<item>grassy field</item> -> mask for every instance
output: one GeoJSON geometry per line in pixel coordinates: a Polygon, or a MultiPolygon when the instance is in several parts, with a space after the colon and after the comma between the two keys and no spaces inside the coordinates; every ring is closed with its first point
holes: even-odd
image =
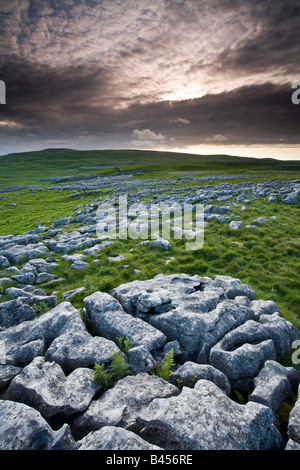
{"type": "Polygon", "coordinates": [[[245,158],[223,155],[202,156],[180,153],[130,150],[106,150],[84,151],[65,149],[47,149],[42,151],[13,154],[6,156],[0,156],[0,189],[12,186],[32,185],[36,184],[43,186],[47,184],[41,179],[58,176],[79,176],[93,174],[98,174],[102,175],[115,173],[120,171],[127,172],[140,172],[147,173],[140,178],[152,176],[163,177],[170,173],[187,172],[206,174],[216,173],[225,174],[234,174],[246,172],[257,172],[261,173],[270,172],[282,173],[289,172],[300,172],[300,162],[281,162],[277,160],[265,159],[245,158]]]}
{"type": "MultiPolygon", "coordinates": [[[[148,246],[138,246],[135,240],[118,240],[111,246],[100,252],[96,260],[87,258],[89,265],[84,271],[72,271],[68,262],[61,261],[55,273],[65,280],[48,290],[50,294],[54,288],[60,301],[62,292],[83,286],[87,289],[72,300],[76,308],[83,308],[83,297],[97,290],[108,292],[119,284],[137,279],[148,279],[159,273],[169,274],[176,273],[198,274],[202,276],[212,276],[216,274],[230,275],[251,286],[258,298],[275,301],[282,316],[300,327],[300,204],[287,205],[282,203],[268,204],[266,197],[251,200],[244,211],[241,206],[235,207],[235,214],[240,215],[246,224],[260,216],[276,216],[258,230],[249,230],[243,227],[236,232],[229,230],[228,225],[212,222],[206,227],[204,247],[196,252],[186,251],[184,241],[173,239],[171,251],[159,253],[148,246]],[[116,263],[107,257],[123,254],[125,259],[116,263]],[[136,275],[135,270],[142,271],[136,275]]],[[[33,184],[43,187],[50,183],[40,180],[53,176],[77,176],[87,174],[104,174],[123,171],[144,173],[136,176],[142,180],[152,178],[166,179],[166,187],[169,177],[176,179],[176,174],[193,175],[239,175],[238,181],[247,181],[247,175],[254,175],[253,183],[270,179],[300,179],[300,162],[284,162],[223,156],[204,156],[184,155],[159,152],[115,151],[96,151],[82,152],[67,150],[46,150],[42,152],[34,152],[0,157],[0,188],[33,184]]],[[[73,215],[74,208],[80,204],[84,205],[95,200],[95,195],[88,195],[83,191],[75,198],[71,190],[30,192],[28,188],[18,191],[0,193],[0,235],[21,233],[35,228],[40,220],[46,225],[51,225],[55,219],[73,215]]],[[[181,187],[184,194],[186,184],[179,181],[172,186],[181,187]]],[[[101,191],[96,199],[106,198],[101,191]]],[[[209,184],[200,181],[199,185],[209,184]]]]}

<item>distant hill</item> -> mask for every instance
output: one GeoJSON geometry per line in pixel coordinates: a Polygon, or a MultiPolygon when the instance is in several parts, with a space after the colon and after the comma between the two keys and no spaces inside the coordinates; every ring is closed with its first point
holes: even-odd
{"type": "Polygon", "coordinates": [[[37,151],[8,154],[0,157],[0,183],[1,187],[35,184],[40,184],[42,179],[60,176],[79,176],[93,174],[108,174],[120,172],[133,172],[154,173],[191,171],[196,172],[212,172],[235,173],[243,171],[258,171],[262,170],[291,171],[300,172],[300,162],[294,161],[282,161],[268,158],[262,159],[224,155],[197,155],[185,153],[139,150],[88,150],[84,151],[60,148],[37,151]]]}

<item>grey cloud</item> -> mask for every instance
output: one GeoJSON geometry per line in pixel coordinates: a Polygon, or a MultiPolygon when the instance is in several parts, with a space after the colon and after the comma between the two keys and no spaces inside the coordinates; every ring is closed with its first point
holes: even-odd
{"type": "Polygon", "coordinates": [[[57,142],[75,139],[79,142],[116,145],[149,144],[168,144],[175,138],[178,145],[195,145],[210,141],[225,144],[299,143],[299,108],[291,104],[291,84],[299,75],[300,0],[121,0],[117,2],[109,0],[78,0],[74,2],[67,0],[0,0],[0,79],[6,82],[8,103],[0,109],[0,133],[2,142],[17,140],[24,142],[44,141],[57,142]],[[152,135],[165,137],[158,141],[152,135]]]}

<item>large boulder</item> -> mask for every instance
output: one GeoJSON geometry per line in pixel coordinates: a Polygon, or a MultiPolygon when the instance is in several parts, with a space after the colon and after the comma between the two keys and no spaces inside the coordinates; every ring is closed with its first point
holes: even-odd
{"type": "Polygon", "coordinates": [[[86,411],[98,388],[94,382],[93,371],[87,368],[78,368],[66,377],[60,366],[54,362],[45,362],[44,357],[36,357],[33,361],[20,372],[11,382],[7,392],[7,398],[19,402],[26,404],[38,410],[47,421],[54,422],[66,422],[77,414],[86,411]]]}
{"type": "Polygon", "coordinates": [[[69,302],[64,302],[36,319],[20,323],[20,325],[12,326],[0,332],[0,340],[5,344],[6,354],[6,363],[9,364],[23,367],[31,362],[37,356],[42,356],[54,340],[59,336],[70,331],[75,332],[85,330],[79,311],[74,308],[69,302]]]}
{"type": "Polygon", "coordinates": [[[180,395],[165,399],[154,399],[147,408],[142,409],[137,417],[137,425],[140,429],[140,436],[152,443],[168,450],[278,450],[283,448],[284,444],[281,435],[273,423],[274,417],[273,413],[269,408],[254,402],[249,402],[245,405],[240,405],[230,399],[212,382],[203,379],[198,381],[193,389],[184,387],[180,395]]]}
{"type": "Polygon", "coordinates": [[[129,338],[133,346],[145,346],[150,350],[162,348],[166,342],[167,338],[162,332],[140,319],[127,314],[117,300],[108,293],[97,292],[84,299],[85,310],[84,315],[84,319],[88,328],[92,334],[102,336],[115,341],[117,337],[129,338]]]}
{"type": "Polygon", "coordinates": [[[289,438],[288,447],[300,450],[300,386],[299,384],[298,393],[298,397],[297,401],[290,414],[288,426],[288,436],[289,438]]]}
{"type": "Polygon", "coordinates": [[[69,426],[65,424],[57,431],[53,431],[49,425],[42,417],[38,411],[24,404],[14,402],[7,400],[0,400],[0,450],[75,450],[77,446],[71,435],[69,426]]]}
{"type": "Polygon", "coordinates": [[[28,304],[24,303],[19,299],[14,299],[16,300],[11,300],[6,302],[0,303],[0,330],[6,328],[19,324],[25,321],[32,320],[36,317],[36,313],[34,309],[30,306],[28,304]]]}
{"type": "Polygon", "coordinates": [[[166,398],[179,394],[179,389],[173,385],[158,377],[150,375],[146,373],[141,373],[134,376],[128,376],[118,381],[113,388],[105,392],[98,400],[94,400],[85,412],[74,419],[72,430],[73,434],[77,437],[82,437],[92,431],[97,430],[105,426],[120,426],[133,431],[135,428],[137,414],[155,398],[166,398]]]}
{"type": "Polygon", "coordinates": [[[131,451],[144,450],[148,451],[153,450],[162,450],[157,446],[153,445],[144,440],[136,434],[128,430],[119,427],[109,426],[105,426],[99,430],[91,432],[78,443],[79,445],[78,450],[103,450],[107,451],[112,450],[131,451]]]}
{"type": "Polygon", "coordinates": [[[119,349],[114,342],[105,338],[96,336],[91,336],[86,330],[75,332],[72,331],[58,336],[52,343],[45,353],[45,357],[47,361],[54,361],[62,367],[66,371],[74,370],[79,367],[91,367],[96,363],[100,364],[110,362],[112,357],[113,353],[119,351],[119,349]]]}

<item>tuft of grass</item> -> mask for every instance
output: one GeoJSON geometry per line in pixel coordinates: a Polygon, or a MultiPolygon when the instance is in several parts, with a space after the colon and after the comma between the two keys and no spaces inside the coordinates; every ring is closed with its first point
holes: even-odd
{"type": "Polygon", "coordinates": [[[127,355],[128,355],[128,351],[132,348],[132,344],[129,338],[119,337],[115,338],[117,339],[118,346],[123,353],[127,355]]]}
{"type": "Polygon", "coordinates": [[[131,374],[131,371],[129,366],[117,350],[112,356],[111,363],[109,369],[105,369],[105,364],[94,364],[94,381],[100,385],[104,390],[108,390],[110,388],[119,380],[131,374]]]}
{"type": "Polygon", "coordinates": [[[172,372],[171,367],[175,365],[173,352],[173,348],[172,348],[169,353],[165,356],[165,358],[162,362],[157,364],[157,365],[151,372],[152,375],[155,375],[167,381],[168,381],[169,378],[172,372]]]}

